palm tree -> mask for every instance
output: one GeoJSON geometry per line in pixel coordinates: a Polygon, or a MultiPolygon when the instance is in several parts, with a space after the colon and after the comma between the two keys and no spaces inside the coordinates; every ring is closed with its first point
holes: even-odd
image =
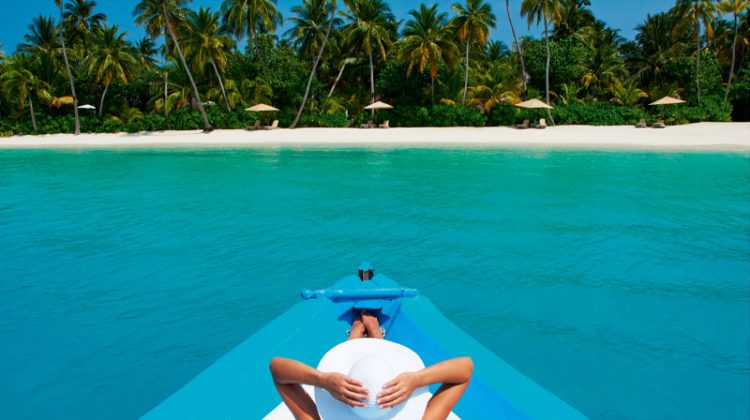
{"type": "MultiPolygon", "coordinates": [[[[319,63],[329,38],[333,25],[337,21],[336,16],[337,0],[331,0],[330,5],[330,17],[325,34],[316,57],[315,58],[307,83],[304,96],[297,113],[290,127],[291,129],[295,128],[300,118],[306,104],[312,82],[316,72],[319,63]]],[[[321,7],[325,10],[328,2],[324,0],[321,7]]]]}
{"type": "Polygon", "coordinates": [[[491,11],[491,7],[482,0],[466,0],[466,5],[465,7],[458,3],[453,4],[452,8],[456,14],[452,22],[455,26],[459,39],[465,42],[465,73],[463,103],[465,106],[468,87],[469,61],[469,53],[472,36],[479,45],[483,47],[489,36],[490,32],[490,28],[495,28],[495,16],[491,11]]]}
{"type": "Polygon", "coordinates": [[[138,63],[136,59],[129,53],[132,49],[125,39],[126,32],[118,33],[119,29],[117,25],[110,26],[106,24],[96,29],[94,40],[94,47],[88,59],[88,72],[93,75],[96,81],[105,85],[101,98],[98,113],[100,118],[103,114],[105,97],[112,82],[118,80],[125,84],[129,83],[128,78],[133,72],[138,63]]]}
{"type": "MultiPolygon", "coordinates": [[[[547,53],[545,71],[545,83],[546,101],[549,105],[550,100],[549,77],[549,72],[551,57],[549,38],[549,30],[548,25],[550,19],[556,20],[559,15],[561,5],[560,0],[523,0],[521,10],[521,15],[527,17],[529,26],[533,23],[539,24],[540,21],[543,21],[544,29],[544,36],[546,45],[547,53]]],[[[554,123],[550,112],[547,110],[549,119],[554,123]]]]}
{"type": "Polygon", "coordinates": [[[375,93],[374,70],[373,53],[376,49],[382,59],[386,60],[387,54],[386,49],[391,45],[393,38],[393,31],[396,27],[395,20],[389,6],[382,0],[344,0],[350,12],[343,14],[350,23],[346,31],[347,42],[360,48],[369,58],[371,103],[375,101],[375,93]]]}
{"type": "Polygon", "coordinates": [[[220,34],[219,15],[201,7],[198,12],[189,11],[187,21],[189,29],[185,42],[185,54],[192,58],[193,65],[202,70],[208,65],[210,65],[218,81],[227,110],[231,112],[231,108],[221,75],[227,64],[227,51],[233,47],[234,43],[228,36],[220,34]]]}
{"type": "Polygon", "coordinates": [[[59,33],[60,44],[61,44],[66,70],[69,81],[73,99],[73,103],[75,126],[75,135],[80,135],[80,123],[78,111],[78,101],[75,89],[75,85],[67,54],[63,31],[64,14],[63,7],[63,0],[54,0],[59,9],[60,18],[59,33]]]}
{"type": "Polygon", "coordinates": [[[519,44],[512,18],[511,12],[510,11],[509,0],[506,0],[506,10],[515,45],[518,56],[520,62],[521,72],[521,78],[523,85],[523,94],[527,91],[528,76],[526,72],[522,49],[520,44],[519,44]]]}
{"type": "Polygon", "coordinates": [[[649,97],[647,93],[641,89],[637,87],[633,81],[628,81],[624,83],[620,81],[618,81],[610,87],[613,98],[612,101],[621,105],[628,106],[634,106],[643,98],[649,97]]]}
{"type": "MultiPolygon", "coordinates": [[[[314,60],[315,55],[320,48],[320,44],[324,41],[327,28],[331,21],[328,16],[330,8],[328,0],[303,0],[301,5],[294,6],[291,10],[294,16],[285,19],[291,24],[291,28],[284,33],[285,37],[291,41],[294,48],[298,50],[299,56],[302,60],[314,60]]],[[[342,22],[340,18],[334,18],[333,25],[338,25],[342,22]]]]}
{"type": "Polygon", "coordinates": [[[23,56],[19,55],[11,58],[5,65],[7,69],[0,79],[4,95],[9,98],[13,98],[17,99],[20,107],[25,107],[28,98],[29,111],[34,131],[38,130],[34,111],[33,96],[45,102],[49,102],[52,97],[50,93],[51,89],[49,85],[34,75],[27,67],[23,60],[23,56]]]}
{"type": "Polygon", "coordinates": [[[622,42],[616,30],[605,27],[604,23],[599,23],[594,26],[587,27],[577,32],[575,36],[580,40],[587,52],[581,62],[583,69],[582,78],[583,86],[588,89],[594,97],[608,87],[614,84],[627,75],[627,71],[616,47],[622,42]]]}
{"type": "Polygon", "coordinates": [[[166,31],[173,43],[181,63],[192,87],[193,93],[204,122],[204,132],[210,132],[212,128],[209,122],[199,93],[191,72],[187,65],[183,52],[179,44],[175,31],[175,29],[179,22],[184,22],[186,12],[185,7],[190,0],[141,0],[136,6],[133,13],[136,17],[136,23],[146,26],[148,32],[153,37],[157,36],[162,28],[166,31]]]}
{"type": "Polygon", "coordinates": [[[575,34],[585,28],[595,24],[596,20],[592,12],[587,7],[591,7],[591,0],[562,0],[560,7],[558,20],[555,26],[554,35],[554,39],[563,39],[575,34]]]}
{"type": "Polygon", "coordinates": [[[750,0],[722,0],[719,4],[719,9],[724,13],[733,15],[733,22],[734,34],[732,46],[732,57],[730,71],[729,73],[727,86],[725,92],[724,103],[727,103],[729,94],[731,87],[734,73],[736,57],[736,49],[738,33],[738,15],[744,11],[750,9],[750,0]]]}
{"type": "Polygon", "coordinates": [[[153,70],[157,68],[157,60],[155,57],[158,53],[155,42],[149,37],[147,36],[136,42],[134,54],[140,65],[143,70],[153,70]]]}
{"type": "Polygon", "coordinates": [[[265,65],[259,46],[257,32],[273,32],[283,21],[282,15],[275,6],[277,0],[223,0],[221,6],[221,12],[225,26],[238,40],[246,35],[252,43],[263,74],[267,76],[265,65]]]}
{"type": "Polygon", "coordinates": [[[412,70],[416,66],[421,74],[428,66],[431,78],[431,102],[435,104],[434,89],[440,62],[443,61],[448,67],[452,67],[458,61],[459,51],[453,39],[451,28],[447,24],[447,13],[438,13],[436,3],[429,7],[422,3],[419,10],[412,10],[408,13],[413,17],[405,25],[400,47],[398,53],[398,59],[408,63],[407,72],[407,78],[411,75],[412,70]]]}
{"type": "Polygon", "coordinates": [[[690,24],[694,25],[694,35],[696,42],[696,70],[695,74],[696,88],[696,92],[698,104],[701,102],[701,92],[699,76],[700,72],[701,38],[701,22],[705,25],[707,37],[712,39],[713,33],[714,16],[718,9],[717,4],[712,0],[677,0],[674,9],[674,15],[682,22],[676,29],[684,31],[688,28],[690,24]]]}
{"type": "Polygon", "coordinates": [[[481,76],[477,85],[470,88],[469,93],[470,100],[468,104],[473,107],[479,107],[485,112],[489,112],[496,105],[517,103],[522,89],[522,84],[514,67],[507,61],[492,66],[481,76]]]}
{"type": "Polygon", "coordinates": [[[94,13],[93,10],[96,5],[96,1],[92,0],[71,0],[65,6],[65,12],[64,16],[66,23],[70,30],[80,38],[83,44],[84,56],[88,56],[88,39],[94,31],[106,21],[106,16],[101,13],[94,13]]]}

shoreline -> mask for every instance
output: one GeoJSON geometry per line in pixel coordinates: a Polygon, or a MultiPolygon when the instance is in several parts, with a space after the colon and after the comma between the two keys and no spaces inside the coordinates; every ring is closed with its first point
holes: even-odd
{"type": "Polygon", "coordinates": [[[750,123],[699,123],[658,129],[648,128],[637,129],[631,126],[561,126],[544,129],[529,129],[523,130],[507,127],[458,127],[438,128],[432,127],[376,129],[341,128],[309,128],[265,130],[216,130],[208,134],[195,130],[130,133],[97,133],[76,135],[66,134],[14,136],[0,139],[0,149],[71,149],[172,148],[217,148],[320,147],[359,147],[472,148],[501,147],[592,149],[694,150],[750,152],[750,123]]]}

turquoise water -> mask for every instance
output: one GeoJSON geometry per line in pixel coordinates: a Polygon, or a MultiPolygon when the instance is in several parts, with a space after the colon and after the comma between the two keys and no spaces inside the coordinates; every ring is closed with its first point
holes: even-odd
{"type": "Polygon", "coordinates": [[[452,320],[508,362],[592,418],[749,418],[750,396],[750,156],[745,153],[676,153],[519,150],[386,150],[272,149],[209,151],[0,151],[0,418],[135,418],[153,407],[227,351],[296,302],[301,287],[325,287],[367,260],[403,284],[419,288],[452,320]]]}

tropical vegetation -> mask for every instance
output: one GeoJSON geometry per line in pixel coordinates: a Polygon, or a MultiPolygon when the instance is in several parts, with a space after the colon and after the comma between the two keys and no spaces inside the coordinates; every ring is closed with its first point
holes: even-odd
{"type": "Polygon", "coordinates": [[[517,11],[508,0],[458,0],[449,8],[430,3],[415,4],[406,16],[395,16],[386,0],[300,0],[284,18],[273,0],[223,0],[218,10],[191,7],[191,0],[138,0],[132,15],[148,36],[135,40],[98,10],[95,0],[46,0],[55,5],[55,16],[38,15],[29,24],[23,43],[13,51],[0,54],[0,134],[65,133],[184,129],[243,128],[264,117],[244,109],[261,101],[276,106],[281,126],[355,126],[372,119],[389,119],[392,126],[511,125],[537,114],[521,111],[512,105],[529,98],[541,98],[555,107],[548,117],[557,124],[630,124],[642,119],[666,118],[671,123],[750,120],[750,0],[677,0],[667,12],[645,16],[632,40],[597,18],[590,7],[595,0],[522,0],[517,11]],[[667,109],[654,109],[647,104],[665,95],[678,96],[689,103],[667,109]],[[510,46],[494,38],[493,29],[508,24],[514,37],[510,46]],[[371,114],[363,108],[378,99],[393,105],[396,109],[371,114]],[[540,38],[516,36],[518,24],[539,30],[540,38]]]}

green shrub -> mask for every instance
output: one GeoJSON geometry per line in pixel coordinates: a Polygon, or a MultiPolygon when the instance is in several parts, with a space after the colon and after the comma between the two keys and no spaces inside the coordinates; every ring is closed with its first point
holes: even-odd
{"type": "MultiPolygon", "coordinates": [[[[389,120],[390,125],[394,127],[445,127],[468,126],[480,127],[486,125],[486,117],[474,109],[458,106],[440,105],[436,105],[431,107],[409,106],[400,106],[393,110],[379,111],[376,115],[376,120],[379,121],[389,120]]],[[[353,123],[354,127],[366,122],[371,118],[369,113],[359,114],[353,123]]]]}
{"type": "Polygon", "coordinates": [[[590,103],[588,104],[573,104],[556,106],[552,113],[556,124],[565,125],[596,125],[600,126],[609,125],[633,125],[640,121],[640,119],[645,118],[645,112],[642,108],[622,106],[608,103],[590,103]]]}
{"type": "Polygon", "coordinates": [[[496,105],[486,114],[487,120],[487,125],[492,126],[513,126],[523,121],[523,119],[528,118],[523,116],[519,109],[513,105],[496,105]]]}

